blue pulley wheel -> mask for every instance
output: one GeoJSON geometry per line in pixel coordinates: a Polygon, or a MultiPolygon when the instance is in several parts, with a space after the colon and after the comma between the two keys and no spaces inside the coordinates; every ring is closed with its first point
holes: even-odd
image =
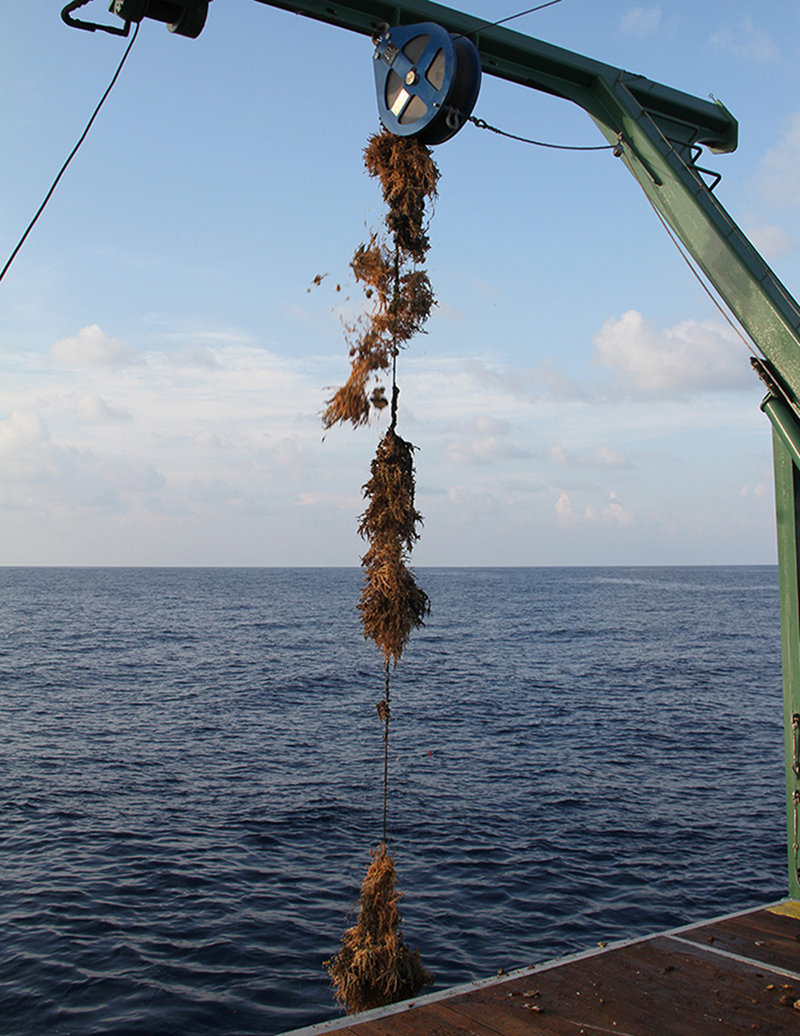
{"type": "Polygon", "coordinates": [[[374,68],[380,117],[383,124],[390,132],[400,136],[417,136],[426,144],[439,144],[451,138],[467,121],[476,103],[480,87],[481,67],[478,51],[472,42],[464,36],[452,35],[436,23],[421,23],[387,29],[375,42],[374,68]]]}

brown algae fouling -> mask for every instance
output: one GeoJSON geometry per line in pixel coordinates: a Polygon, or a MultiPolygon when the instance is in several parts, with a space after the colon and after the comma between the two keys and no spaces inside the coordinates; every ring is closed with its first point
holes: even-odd
{"type": "Polygon", "coordinates": [[[425,986],[432,984],[433,978],[422,964],[417,950],[411,950],[404,944],[400,927],[401,916],[397,904],[402,894],[396,888],[395,863],[382,842],[372,852],[372,861],[362,882],[357,923],[345,932],[339,952],[324,964],[330,974],[336,999],[345,1006],[348,1014],[367,1010],[417,996],[425,986]]]}
{"type": "Polygon", "coordinates": [[[370,416],[370,384],[376,375],[389,369],[398,350],[417,333],[421,332],[436,301],[426,272],[417,266],[423,262],[429,247],[425,218],[427,202],[435,198],[439,173],[428,148],[413,138],[399,138],[384,130],[371,136],[364,153],[365,165],[370,175],[379,179],[388,209],[385,222],[391,236],[391,243],[384,242],[375,233],[355,250],[351,266],[355,279],[364,286],[366,297],[372,301],[372,309],[353,325],[346,325],[345,332],[350,347],[351,371],[347,381],[327,402],[323,422],[327,428],[341,421],[348,421],[356,426],[366,423],[370,416]]]}
{"type": "Polygon", "coordinates": [[[350,266],[372,309],[345,330],[350,347],[351,371],[347,382],[329,399],[323,419],[326,426],[348,420],[355,426],[368,422],[372,410],[391,406],[389,428],[379,442],[364,491],[366,508],[360,519],[359,532],[369,545],[362,559],[364,578],[359,606],[365,638],[372,639],[385,658],[385,697],[377,706],[384,729],[383,840],[375,850],[362,886],[358,922],[344,933],[340,952],[326,962],[336,997],[351,1014],[416,996],[433,979],[421,963],[418,952],[407,949],[401,937],[395,865],[386,848],[387,823],[390,665],[397,663],[414,629],[423,625],[431,605],[407,563],[423,519],[415,507],[414,446],[396,433],[398,392],[395,375],[398,352],[405,343],[422,330],[435,301],[426,272],[420,267],[429,246],[425,223],[425,203],[435,197],[438,172],[427,148],[412,138],[399,138],[385,132],[372,136],[364,153],[369,174],[379,178],[389,211],[384,220],[391,236],[391,245],[374,234],[357,248],[350,266]],[[391,371],[391,397],[387,400],[379,373],[391,371]]]}
{"type": "Polygon", "coordinates": [[[365,165],[370,175],[379,179],[388,211],[385,221],[394,238],[395,245],[402,251],[403,257],[418,263],[423,261],[429,247],[429,240],[425,231],[425,201],[433,202],[436,196],[439,173],[429,148],[414,137],[398,137],[385,130],[371,136],[364,152],[365,165]]]}
{"type": "Polygon", "coordinates": [[[417,527],[423,520],[415,506],[415,486],[412,444],[403,440],[391,427],[379,444],[371,466],[371,477],[363,489],[369,504],[361,518],[359,533],[370,544],[361,561],[365,576],[359,605],[365,637],[372,639],[383,653],[386,661],[396,664],[413,630],[423,625],[430,608],[429,598],[418,586],[406,561],[419,535],[417,527]]]}

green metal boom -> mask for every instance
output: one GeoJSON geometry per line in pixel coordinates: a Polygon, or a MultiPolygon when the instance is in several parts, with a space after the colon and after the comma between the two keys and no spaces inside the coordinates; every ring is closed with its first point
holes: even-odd
{"type": "MultiPolygon", "coordinates": [[[[732,152],[737,146],[737,122],[721,103],[700,99],[619,69],[426,0],[256,0],[262,3],[373,37],[381,27],[433,21],[451,33],[469,35],[477,47],[485,73],[571,101],[586,110],[629,168],[657,212],[698,264],[750,338],[760,357],[753,363],[769,389],[762,408],[773,424],[781,604],[790,895],[800,899],[800,308],[718,200],[697,161],[704,146],[716,153],[732,152]]],[[[138,11],[128,17],[141,18],[147,0],[115,0],[112,9],[138,11]]],[[[184,0],[182,7],[207,7],[207,0],[184,0]]]]}
{"type": "Polygon", "coordinates": [[[710,190],[694,160],[703,145],[716,153],[733,151],[737,145],[738,125],[722,103],[697,98],[642,77],[563,49],[426,0],[348,0],[332,3],[327,0],[256,0],[261,3],[372,36],[383,22],[391,25],[431,21],[454,33],[469,34],[479,51],[485,73],[570,100],[587,111],[610,143],[621,141],[624,161],[647,195],[711,281],[787,389],[792,402],[800,401],[800,308],[710,190]]]}
{"type": "Polygon", "coordinates": [[[426,0],[256,0],[263,3],[371,36],[382,26],[431,21],[456,34],[468,34],[478,48],[484,72],[573,102],[587,111],[608,141],[620,145],[621,157],[657,211],[699,265],[750,338],[762,359],[755,364],[770,390],[761,407],[773,423],[782,633],[788,848],[790,896],[800,899],[800,308],[713,193],[696,162],[703,145],[716,153],[732,152],[737,146],[737,122],[721,103],[700,99],[619,69],[426,0]]]}

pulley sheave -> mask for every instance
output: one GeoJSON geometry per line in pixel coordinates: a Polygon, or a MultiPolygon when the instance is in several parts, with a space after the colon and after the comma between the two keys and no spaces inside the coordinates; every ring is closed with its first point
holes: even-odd
{"type": "Polygon", "coordinates": [[[481,65],[477,49],[467,37],[450,34],[436,23],[420,23],[387,29],[376,41],[374,67],[380,119],[389,131],[400,136],[418,136],[425,144],[438,144],[452,137],[464,124],[473,110],[480,89],[481,65]]]}

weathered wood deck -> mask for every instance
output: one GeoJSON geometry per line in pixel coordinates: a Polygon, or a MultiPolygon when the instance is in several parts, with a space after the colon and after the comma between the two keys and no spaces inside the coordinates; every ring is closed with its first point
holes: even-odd
{"type": "Polygon", "coordinates": [[[737,1034],[800,1034],[800,902],[786,902],[577,955],[466,986],[439,992],[408,1002],[300,1030],[294,1036],[338,1032],[348,1036],[513,1036],[544,1033],[548,1036],[594,1036],[611,1033],[621,1036],[733,1036],[737,1034]]]}

